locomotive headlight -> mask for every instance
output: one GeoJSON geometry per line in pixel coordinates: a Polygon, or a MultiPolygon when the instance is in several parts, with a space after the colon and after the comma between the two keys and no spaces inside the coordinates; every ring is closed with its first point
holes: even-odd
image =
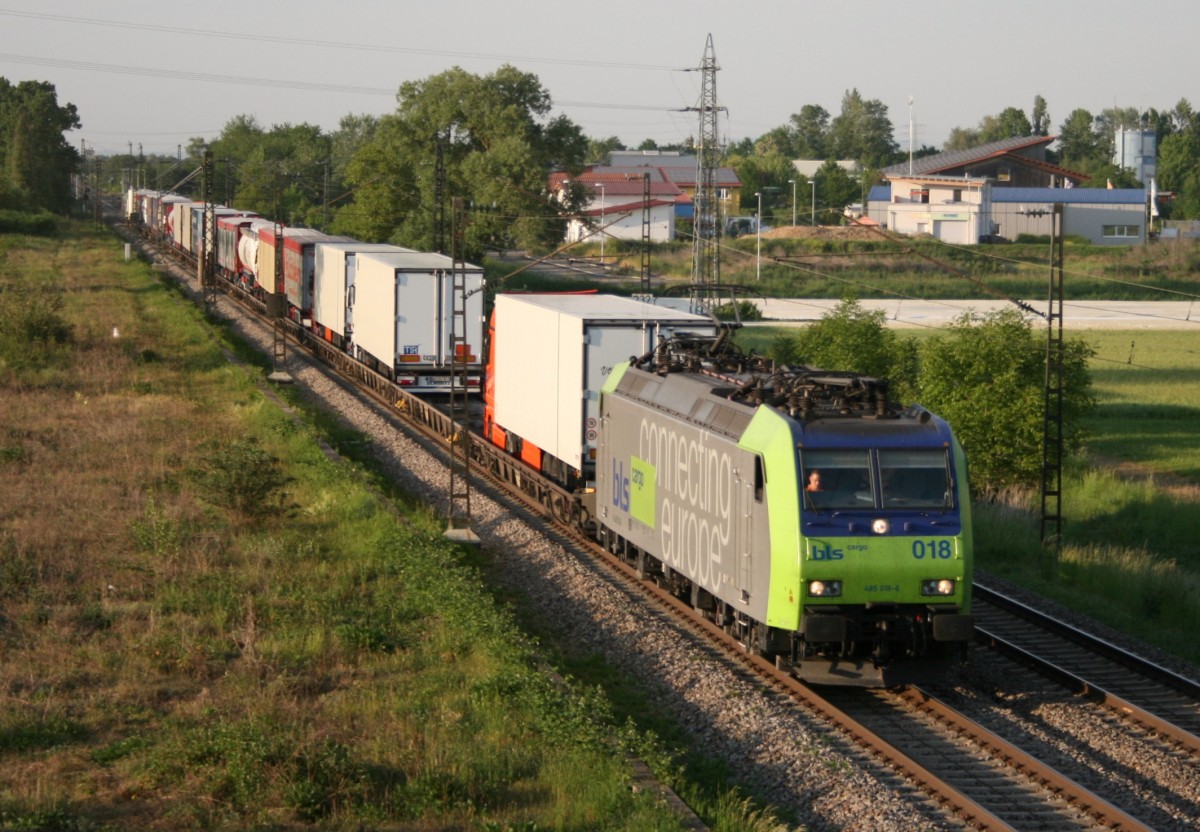
{"type": "Polygon", "coordinates": [[[956,585],[955,581],[951,579],[928,579],[922,581],[922,595],[929,596],[949,596],[954,594],[956,585]]]}
{"type": "Polygon", "coordinates": [[[841,596],[842,592],[842,580],[814,580],[809,582],[808,589],[808,593],[810,597],[834,597],[841,596]]]}
{"type": "Polygon", "coordinates": [[[883,518],[876,518],[872,524],[873,533],[882,535],[888,533],[890,529],[890,525],[887,519],[883,518]]]}

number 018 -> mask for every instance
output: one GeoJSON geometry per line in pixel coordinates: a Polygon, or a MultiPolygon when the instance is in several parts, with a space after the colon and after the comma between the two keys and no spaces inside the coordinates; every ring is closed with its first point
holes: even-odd
{"type": "Polygon", "coordinates": [[[923,559],[927,557],[935,559],[950,559],[953,555],[953,547],[951,539],[943,538],[944,539],[914,540],[912,544],[912,554],[915,559],[923,559]]]}

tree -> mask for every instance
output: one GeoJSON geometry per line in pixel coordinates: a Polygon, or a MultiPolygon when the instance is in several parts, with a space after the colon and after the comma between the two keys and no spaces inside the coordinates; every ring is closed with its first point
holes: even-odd
{"type": "Polygon", "coordinates": [[[785,157],[789,159],[797,158],[792,133],[785,125],[773,129],[756,140],[753,145],[754,154],[764,156],[772,155],[785,157]]]}
{"type": "Polygon", "coordinates": [[[1114,107],[1103,110],[1095,119],[1095,127],[1097,135],[1103,142],[1107,142],[1107,149],[1111,152],[1116,130],[1121,128],[1136,129],[1142,127],[1142,116],[1136,108],[1128,107],[1120,108],[1114,107]]]}
{"type": "Polygon", "coordinates": [[[996,115],[988,115],[983,117],[976,128],[955,127],[950,132],[944,147],[945,151],[964,150],[1013,137],[1034,135],[1034,128],[1021,110],[1015,107],[1008,107],[996,115]]]}
{"type": "Polygon", "coordinates": [[[796,158],[809,159],[828,159],[827,151],[828,137],[830,126],[830,113],[818,105],[808,104],[802,107],[799,113],[793,114],[790,119],[794,133],[794,150],[796,158]]]}
{"type": "MultiPolygon", "coordinates": [[[[742,210],[754,211],[757,207],[756,193],[768,189],[781,193],[786,192],[790,201],[791,188],[787,180],[797,178],[789,157],[777,152],[766,154],[755,154],[748,156],[729,156],[723,163],[736,171],[742,184],[740,191],[742,210]]],[[[773,204],[768,200],[763,201],[764,214],[769,215],[773,204]]]]}
{"type": "Polygon", "coordinates": [[[958,127],[953,127],[949,133],[943,147],[943,151],[954,151],[970,149],[976,147],[982,143],[978,129],[958,127]]]}
{"type": "Polygon", "coordinates": [[[1200,127],[1200,117],[1185,98],[1181,98],[1170,113],[1176,131],[1194,130],[1200,127]]]}
{"type": "Polygon", "coordinates": [[[1008,138],[1029,136],[1033,134],[1033,129],[1028,119],[1020,109],[1015,107],[1008,107],[995,117],[988,117],[981,121],[980,130],[980,138],[985,143],[1003,140],[1008,138]]]}
{"type": "Polygon", "coordinates": [[[1158,149],[1157,182],[1162,189],[1176,192],[1176,197],[1170,209],[1171,216],[1178,218],[1189,218],[1200,217],[1200,130],[1186,129],[1171,134],[1164,139],[1158,149]]]}
{"type": "Polygon", "coordinates": [[[382,118],[375,134],[362,148],[347,169],[348,182],[357,189],[356,204],[338,211],[337,229],[363,239],[387,240],[423,250],[433,250],[438,236],[434,206],[436,161],[440,145],[445,172],[446,196],[464,196],[475,210],[466,237],[470,257],[480,257],[485,245],[520,245],[535,248],[548,246],[562,239],[566,224],[544,190],[550,170],[578,171],[587,155],[588,143],[581,130],[565,116],[549,117],[551,98],[536,77],[506,65],[484,78],[457,68],[399,87],[397,113],[382,118]]]}
{"type": "Polygon", "coordinates": [[[898,157],[898,146],[894,139],[892,123],[888,115],[887,107],[877,100],[864,100],[856,88],[846,92],[843,97],[841,113],[830,123],[828,155],[836,159],[854,159],[865,167],[884,167],[898,157]]]}
{"type": "MultiPolygon", "coordinates": [[[[1044,409],[1045,345],[1033,331],[1030,322],[1016,309],[1004,309],[985,316],[965,313],[945,333],[923,342],[920,353],[919,398],[922,404],[949,421],[970,459],[973,488],[979,493],[994,494],[1009,487],[1031,487],[1040,482],[1044,409]]],[[[1095,350],[1080,339],[1068,339],[1064,344],[1064,388],[1063,425],[1064,448],[1068,452],[1079,451],[1084,438],[1082,419],[1095,405],[1087,363],[1095,350]]]]}
{"type": "Polygon", "coordinates": [[[611,136],[603,139],[588,139],[588,146],[586,158],[589,162],[597,164],[609,164],[612,151],[625,149],[624,145],[618,136],[611,136]]]}
{"type": "Polygon", "coordinates": [[[817,322],[799,331],[798,335],[780,337],[772,346],[770,356],[783,363],[807,365],[823,369],[857,372],[890,380],[892,398],[897,401],[910,401],[916,378],[916,345],[913,339],[899,336],[886,326],[886,313],[882,310],[869,311],[852,298],[847,298],[817,322]]]}
{"type": "Polygon", "coordinates": [[[1104,151],[1093,125],[1094,121],[1092,114],[1085,109],[1079,108],[1071,112],[1060,128],[1058,142],[1058,157],[1063,166],[1084,172],[1099,162],[1107,161],[1107,155],[1104,151]]]}
{"type": "Polygon", "coordinates": [[[331,182],[339,194],[343,191],[342,184],[345,180],[347,168],[356,153],[374,136],[379,124],[379,117],[370,114],[356,115],[351,114],[341,117],[338,129],[330,138],[330,172],[331,182]]]}
{"type": "Polygon", "coordinates": [[[1030,117],[1030,121],[1033,135],[1042,136],[1049,136],[1050,118],[1047,103],[1041,95],[1035,95],[1033,106],[1030,117]]]}
{"type": "Polygon", "coordinates": [[[830,159],[820,168],[815,176],[815,196],[818,224],[836,224],[844,208],[851,203],[858,202],[862,197],[862,189],[859,181],[851,176],[834,160],[830,159]]]}
{"type": "Polygon", "coordinates": [[[64,138],[63,132],[82,127],[74,104],[59,105],[55,86],[47,82],[23,81],[14,86],[6,79],[0,76],[0,196],[7,203],[17,207],[48,210],[60,213],[68,211],[73,203],[69,177],[79,169],[80,155],[64,138]]]}
{"type": "MultiPolygon", "coordinates": [[[[281,124],[264,131],[253,116],[239,115],[229,121],[218,138],[208,146],[215,159],[232,165],[231,184],[233,204],[294,225],[324,225],[327,190],[340,187],[331,180],[332,139],[317,126],[309,124],[281,124]]],[[[200,139],[189,146],[189,156],[198,158],[204,153],[204,143],[200,139]]],[[[352,126],[368,127],[372,122],[352,122],[352,126]]]]}

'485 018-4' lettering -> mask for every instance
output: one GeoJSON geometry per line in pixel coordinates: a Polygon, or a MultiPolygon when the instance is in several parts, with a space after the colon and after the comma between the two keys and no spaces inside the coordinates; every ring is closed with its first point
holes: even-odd
{"type": "Polygon", "coordinates": [[[912,542],[912,554],[915,559],[923,559],[927,557],[934,559],[949,559],[953,557],[954,549],[952,540],[947,538],[925,540],[917,539],[912,542]]]}

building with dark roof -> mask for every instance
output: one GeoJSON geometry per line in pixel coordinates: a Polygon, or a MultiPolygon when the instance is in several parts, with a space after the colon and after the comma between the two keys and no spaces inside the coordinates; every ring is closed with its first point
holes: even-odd
{"type": "Polygon", "coordinates": [[[549,192],[561,202],[564,198],[564,191],[570,182],[583,186],[590,197],[585,209],[568,221],[565,241],[579,241],[597,235],[601,227],[605,236],[612,239],[641,240],[643,232],[643,213],[649,211],[650,239],[655,242],[668,242],[675,239],[675,220],[680,214],[681,204],[691,208],[691,198],[659,170],[644,168],[636,172],[622,173],[606,168],[590,168],[573,177],[561,172],[551,174],[548,184],[549,192]]]}
{"type": "Polygon", "coordinates": [[[1087,180],[1086,175],[1046,162],[1047,146],[1058,137],[1050,136],[1026,136],[1010,138],[964,150],[948,151],[912,160],[884,168],[881,173],[886,177],[920,175],[955,176],[990,179],[997,189],[1008,187],[1071,187],[1087,180]]]}

